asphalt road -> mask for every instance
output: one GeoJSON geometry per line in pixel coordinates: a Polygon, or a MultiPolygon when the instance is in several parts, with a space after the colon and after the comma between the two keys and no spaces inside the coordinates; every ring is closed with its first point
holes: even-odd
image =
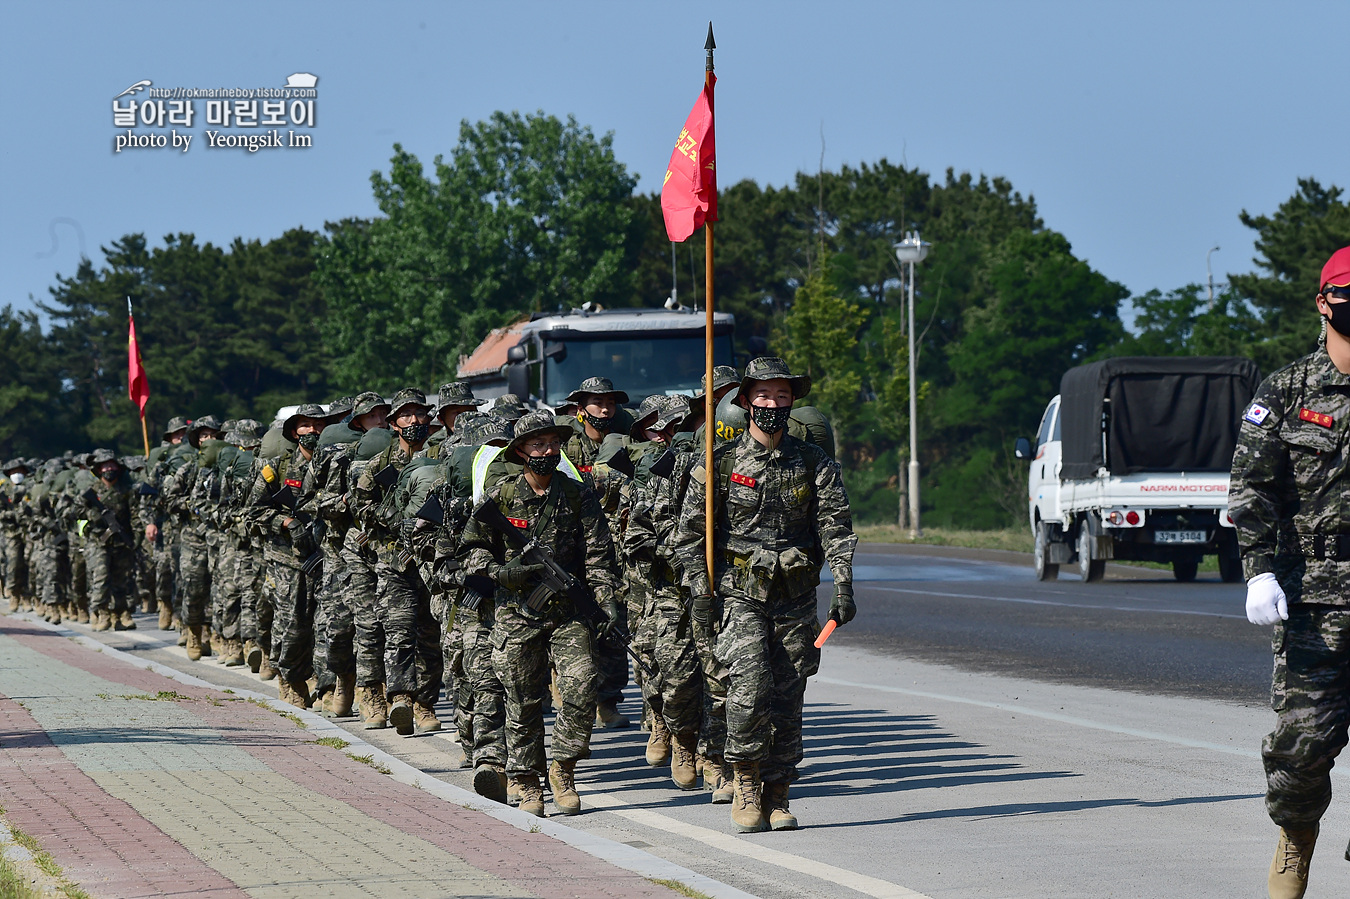
{"type": "MultiPolygon", "coordinates": [[[[1268,628],[1257,628],[1245,620],[1243,584],[1223,584],[1216,573],[1202,574],[1191,584],[1177,583],[1169,572],[1110,564],[1105,580],[1086,584],[1075,574],[1062,573],[1058,581],[1036,582],[1028,557],[1012,553],[866,543],[854,559],[859,618],[831,638],[843,644],[893,656],[1042,681],[1262,705],[1268,702],[1271,659],[1268,628]]],[[[829,589],[822,589],[822,609],[828,609],[829,589]]]]}

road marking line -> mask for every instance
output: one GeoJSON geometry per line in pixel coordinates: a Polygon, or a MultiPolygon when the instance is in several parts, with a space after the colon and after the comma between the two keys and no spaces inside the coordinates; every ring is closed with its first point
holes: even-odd
{"type": "Polygon", "coordinates": [[[1247,620],[1245,614],[1241,615],[1193,610],[1144,608],[1092,604],[1070,603],[1037,599],[1005,597],[878,586],[868,582],[860,582],[866,589],[879,591],[940,597],[963,598],[1009,603],[1052,606],[1092,610],[1186,615],[1247,620]]]}
{"type": "Polygon", "coordinates": [[[640,824],[703,843],[715,849],[731,854],[736,854],[779,867],[809,875],[878,899],[930,899],[923,894],[896,884],[744,840],[730,834],[687,823],[648,809],[628,808],[626,802],[610,794],[602,793],[585,793],[583,799],[596,807],[640,824]]]}

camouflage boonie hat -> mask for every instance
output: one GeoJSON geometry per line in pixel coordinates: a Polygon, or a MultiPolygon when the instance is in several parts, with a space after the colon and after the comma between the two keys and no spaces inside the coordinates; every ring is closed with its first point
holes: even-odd
{"type": "Polygon", "coordinates": [[[526,439],[539,436],[555,435],[561,440],[566,440],[574,433],[572,427],[557,424],[552,413],[545,411],[537,411],[525,415],[515,422],[512,434],[512,439],[509,445],[511,449],[515,449],[526,439]]]}
{"type": "Polygon", "coordinates": [[[195,447],[199,446],[200,440],[199,436],[201,431],[206,429],[221,430],[221,423],[214,415],[207,415],[194,420],[189,427],[186,438],[191,445],[195,447]]]}
{"type": "Polygon", "coordinates": [[[391,402],[388,417],[391,421],[396,418],[402,410],[410,406],[417,406],[429,414],[432,409],[431,404],[427,403],[424,392],[416,388],[403,388],[396,393],[391,402]]]}
{"type": "Polygon", "coordinates": [[[146,466],[146,460],[144,456],[137,455],[120,456],[119,461],[123,467],[131,471],[143,471],[146,466]]]}
{"type": "Polygon", "coordinates": [[[488,413],[472,410],[461,413],[455,421],[454,433],[462,440],[472,441],[477,429],[493,417],[488,413]]]}
{"type": "Polygon", "coordinates": [[[744,398],[752,382],[780,379],[789,381],[794,399],[800,399],[809,394],[811,386],[811,377],[804,375],[795,375],[791,373],[785,361],[778,357],[764,356],[750,361],[740,382],[739,393],[737,400],[738,404],[745,406],[744,398]]]}
{"type": "Polygon", "coordinates": [[[502,446],[507,446],[513,441],[514,435],[512,423],[488,415],[484,421],[478,424],[472,441],[474,445],[496,444],[502,446]]]}
{"type": "Polygon", "coordinates": [[[99,466],[108,462],[114,462],[121,466],[121,461],[111,449],[103,448],[99,448],[89,455],[89,463],[91,468],[99,466]]]}
{"type": "Polygon", "coordinates": [[[497,397],[490,409],[490,413],[503,421],[514,422],[526,415],[529,411],[517,395],[508,393],[497,397]]]}
{"type": "Polygon", "coordinates": [[[566,397],[568,401],[582,404],[582,398],[587,395],[614,395],[616,403],[623,404],[629,401],[628,393],[615,389],[610,379],[601,377],[592,377],[583,380],[580,386],[566,397]]]}
{"type": "Polygon", "coordinates": [[[4,474],[8,474],[21,468],[26,469],[30,467],[24,459],[16,458],[5,462],[2,470],[4,474]]]}
{"type": "Polygon", "coordinates": [[[437,401],[433,417],[439,418],[444,410],[455,407],[475,408],[489,401],[475,397],[470,386],[466,382],[456,381],[441,385],[437,393],[437,401]]]}
{"type": "Polygon", "coordinates": [[[222,422],[219,429],[223,432],[228,432],[235,429],[238,424],[238,420],[234,419],[229,419],[222,422]]]}
{"type": "MultiPolygon", "coordinates": [[[[720,365],[713,368],[713,385],[712,389],[714,393],[728,386],[735,386],[739,385],[741,378],[733,366],[720,365]]],[[[701,379],[701,390],[693,399],[700,400],[706,396],[706,373],[701,379]]],[[[695,404],[691,401],[691,406],[695,404]]]]}
{"type": "Polygon", "coordinates": [[[646,426],[659,415],[661,402],[665,398],[661,395],[651,395],[642,400],[634,417],[634,421],[629,435],[638,440],[644,439],[643,432],[646,426]]]}
{"type": "Polygon", "coordinates": [[[174,416],[168,422],[163,433],[163,438],[167,439],[174,433],[187,429],[191,423],[185,416],[174,416]]]}
{"type": "Polygon", "coordinates": [[[70,462],[79,467],[89,468],[91,464],[90,461],[92,453],[77,453],[71,458],[70,462]]]}
{"type": "Polygon", "coordinates": [[[353,410],[355,403],[355,397],[349,396],[343,396],[329,402],[328,410],[329,416],[346,417],[353,410]]]}
{"type": "Polygon", "coordinates": [[[659,405],[659,415],[655,422],[651,425],[652,429],[659,431],[671,426],[678,426],[691,413],[691,404],[688,398],[682,395],[674,395],[661,398],[659,405]]]}
{"type": "Polygon", "coordinates": [[[226,441],[246,450],[255,448],[260,445],[262,437],[266,429],[260,422],[250,419],[242,419],[237,422],[235,428],[226,434],[226,441]]]}
{"type": "Polygon", "coordinates": [[[351,413],[353,417],[358,417],[373,411],[382,406],[388,410],[389,404],[379,393],[369,391],[358,394],[354,399],[351,413]]]}
{"type": "Polygon", "coordinates": [[[294,441],[293,429],[297,426],[301,418],[309,418],[320,422],[320,432],[324,425],[342,418],[346,413],[339,413],[335,415],[326,411],[321,405],[314,403],[301,404],[282,424],[282,434],[286,439],[294,441]]]}

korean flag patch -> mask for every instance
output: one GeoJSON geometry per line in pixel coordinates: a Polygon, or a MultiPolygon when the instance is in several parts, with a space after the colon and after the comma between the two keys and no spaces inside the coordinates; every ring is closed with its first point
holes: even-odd
{"type": "Polygon", "coordinates": [[[1244,421],[1249,422],[1258,426],[1262,426],[1270,414],[1270,409],[1260,404],[1253,402],[1243,417],[1244,421]]]}

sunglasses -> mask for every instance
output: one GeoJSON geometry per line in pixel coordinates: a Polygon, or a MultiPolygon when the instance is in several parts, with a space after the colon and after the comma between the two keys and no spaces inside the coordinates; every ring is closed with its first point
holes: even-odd
{"type": "Polygon", "coordinates": [[[1350,286],[1341,287],[1329,286],[1324,289],[1324,296],[1330,298],[1334,298],[1342,300],[1350,300],[1350,286]]]}

